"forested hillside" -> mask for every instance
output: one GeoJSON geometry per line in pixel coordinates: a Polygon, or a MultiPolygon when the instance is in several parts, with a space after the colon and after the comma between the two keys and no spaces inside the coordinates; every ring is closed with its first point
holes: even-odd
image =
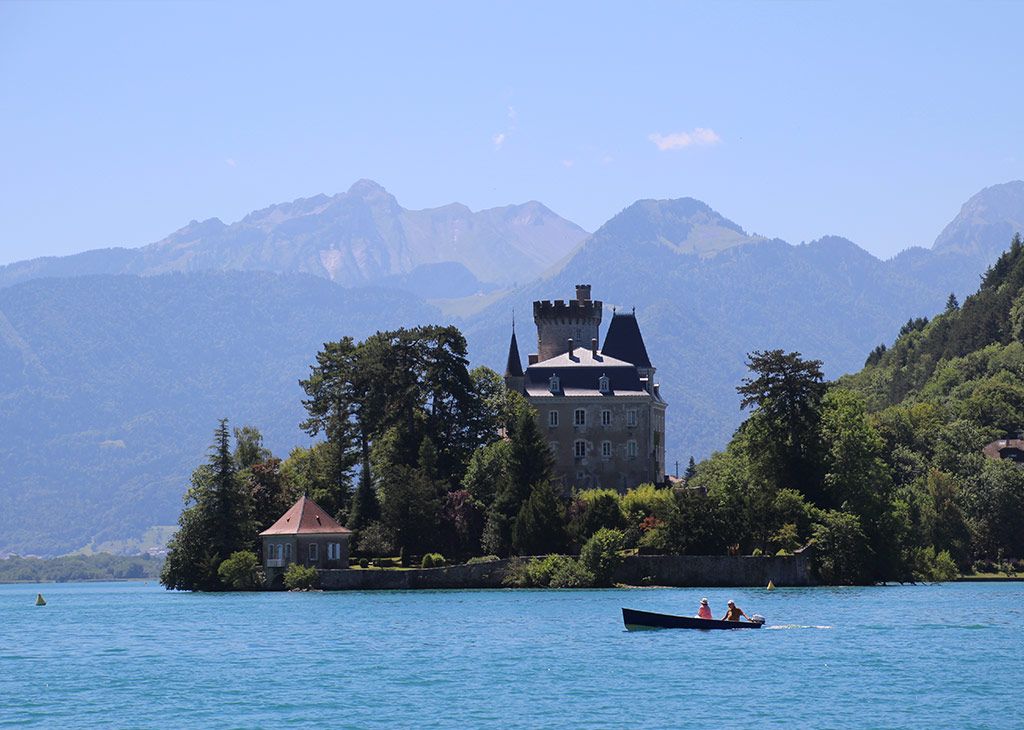
{"type": "Polygon", "coordinates": [[[1024,247],[1016,236],[1008,249],[985,274],[980,289],[961,305],[951,295],[943,312],[935,317],[910,319],[892,346],[878,345],[861,371],[825,385],[818,364],[781,351],[753,354],[749,363],[753,374],[740,387],[743,404],[754,409],[727,448],[699,466],[692,483],[707,488],[711,519],[716,515],[747,543],[771,550],[815,538],[823,571],[833,580],[860,581],[933,578],[949,575],[954,564],[960,571],[1012,566],[1011,560],[1024,557],[1024,467],[1012,461],[986,458],[981,449],[991,441],[1017,435],[1024,419],[1024,247]]]}
{"type": "Polygon", "coordinates": [[[343,332],[365,335],[384,327],[439,320],[437,311],[404,293],[377,289],[345,289],[318,277],[251,272],[175,274],[151,277],[99,276],[34,281],[0,290],[0,520],[0,550],[49,554],[73,550],[89,543],[135,536],[150,526],[173,524],[193,465],[205,452],[213,423],[227,415],[236,425],[259,424],[270,446],[282,454],[301,441],[302,391],[298,384],[320,346],[343,332]]]}

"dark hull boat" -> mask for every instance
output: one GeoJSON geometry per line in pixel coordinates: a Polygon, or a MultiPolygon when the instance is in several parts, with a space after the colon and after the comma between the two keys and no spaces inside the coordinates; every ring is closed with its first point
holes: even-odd
{"type": "Polygon", "coordinates": [[[670,615],[623,608],[622,611],[625,627],[628,631],[658,629],[694,629],[703,630],[758,629],[762,627],[762,622],[751,622],[729,621],[670,615]]]}

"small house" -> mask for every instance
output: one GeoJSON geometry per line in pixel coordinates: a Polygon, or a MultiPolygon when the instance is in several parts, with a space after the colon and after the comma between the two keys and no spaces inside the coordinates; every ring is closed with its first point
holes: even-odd
{"type": "Polygon", "coordinates": [[[269,585],[274,585],[290,563],[296,563],[317,568],[348,568],[349,544],[352,532],[341,525],[305,494],[269,528],[260,534],[263,544],[264,564],[269,585]]]}

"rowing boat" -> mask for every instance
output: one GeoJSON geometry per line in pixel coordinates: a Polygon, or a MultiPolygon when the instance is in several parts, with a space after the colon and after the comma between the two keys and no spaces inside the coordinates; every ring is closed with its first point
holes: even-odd
{"type": "Polygon", "coordinates": [[[702,630],[727,629],[758,629],[763,625],[763,620],[747,622],[706,619],[649,612],[623,608],[622,611],[625,628],[630,631],[657,629],[697,629],[702,630]]]}

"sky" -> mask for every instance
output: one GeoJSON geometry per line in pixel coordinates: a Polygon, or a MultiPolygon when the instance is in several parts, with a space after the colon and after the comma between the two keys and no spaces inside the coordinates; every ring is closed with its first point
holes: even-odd
{"type": "Polygon", "coordinates": [[[1024,3],[562,3],[517,1],[412,3],[176,3],[0,2],[0,262],[156,241],[194,219],[238,220],[250,211],[295,198],[342,192],[361,177],[378,181],[407,208],[433,207],[457,201],[478,209],[536,200],[591,231],[640,198],[697,197],[750,232],[797,242],[841,234],[884,259],[911,245],[929,245],[969,197],[986,186],[1024,177],[1024,96],[1021,92],[1020,28],[1024,27],[1024,3]]]}

